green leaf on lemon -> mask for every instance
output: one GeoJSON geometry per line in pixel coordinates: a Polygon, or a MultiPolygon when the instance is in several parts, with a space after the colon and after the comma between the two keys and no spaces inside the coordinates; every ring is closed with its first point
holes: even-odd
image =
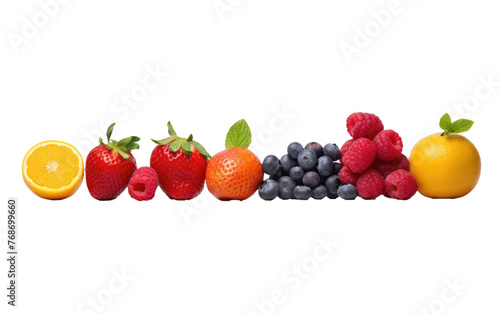
{"type": "Polygon", "coordinates": [[[247,123],[243,118],[232,125],[227,134],[225,144],[226,149],[234,147],[243,147],[247,148],[251,145],[252,136],[251,131],[247,123]]]}
{"type": "Polygon", "coordinates": [[[439,124],[440,128],[444,130],[446,130],[451,126],[452,122],[451,123],[451,118],[448,113],[445,113],[441,118],[439,124]]]}
{"type": "Polygon", "coordinates": [[[467,119],[459,119],[453,122],[452,122],[450,117],[448,113],[446,113],[441,117],[439,125],[444,132],[441,134],[445,136],[454,133],[462,133],[467,131],[471,128],[474,123],[474,121],[467,119]]]}
{"type": "Polygon", "coordinates": [[[475,123],[471,120],[465,119],[461,119],[454,121],[450,127],[451,133],[460,133],[468,131],[472,126],[475,123]]]}

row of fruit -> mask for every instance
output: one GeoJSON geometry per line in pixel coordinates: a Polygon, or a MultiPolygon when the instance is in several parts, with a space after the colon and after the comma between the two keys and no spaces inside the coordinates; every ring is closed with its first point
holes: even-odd
{"type": "Polygon", "coordinates": [[[169,198],[177,200],[187,200],[198,196],[206,184],[210,192],[220,200],[243,200],[254,194],[263,178],[262,166],[257,156],[248,149],[251,142],[251,132],[245,120],[240,120],[231,127],[226,138],[226,149],[211,157],[202,145],[193,139],[192,135],[186,138],[178,136],[169,121],[168,132],[170,136],[161,140],[153,140],[157,145],[151,154],[150,165],[138,168],[132,151],[139,148],[140,137],[134,136],[128,137],[118,141],[111,138],[115,124],[111,124],[106,133],[106,143],[100,137],[98,145],[89,152],[84,165],[82,156],[72,145],[58,141],[48,141],[37,144],[29,150],[23,161],[23,178],[28,187],[40,197],[48,199],[62,199],[73,195],[82,183],[85,171],[86,184],[91,196],[98,200],[114,200],[127,188],[131,197],[140,201],[153,199],[158,185],[169,198]]]}
{"type": "Polygon", "coordinates": [[[158,186],[170,199],[187,200],[198,196],[206,185],[210,193],[220,200],[245,200],[257,192],[263,200],[284,199],[334,199],[338,197],[351,200],[359,196],[364,199],[374,199],[382,195],[395,199],[408,200],[418,191],[425,196],[436,198],[456,198],[468,194],[478,182],[481,164],[479,154],[473,144],[463,136],[456,134],[467,131],[472,125],[473,121],[462,119],[453,122],[447,113],[442,117],[440,123],[443,132],[426,137],[415,145],[408,159],[403,153],[403,141],[397,132],[385,128],[379,117],[373,114],[356,112],[350,115],[345,123],[351,138],[340,147],[333,143],[322,145],[316,142],[311,142],[304,146],[296,141],[288,145],[286,153],[280,158],[269,154],[261,163],[258,157],[248,149],[251,143],[251,131],[245,120],[238,121],[230,128],[225,140],[225,149],[211,157],[204,147],[191,136],[185,138],[178,136],[169,121],[168,126],[169,137],[161,140],[153,140],[157,145],[151,153],[150,166],[138,167],[132,151],[139,148],[140,137],[132,136],[117,141],[111,138],[115,124],[108,127],[105,143],[100,137],[99,145],[90,151],[84,163],[82,156],[73,145],[58,141],[46,141],[33,146],[27,153],[23,161],[23,178],[28,187],[38,196],[48,199],[62,199],[73,195],[82,183],[85,174],[87,188],[92,197],[98,200],[111,200],[117,198],[126,188],[132,198],[141,201],[153,199],[158,186]],[[264,181],[264,173],[269,176],[264,181]]]}

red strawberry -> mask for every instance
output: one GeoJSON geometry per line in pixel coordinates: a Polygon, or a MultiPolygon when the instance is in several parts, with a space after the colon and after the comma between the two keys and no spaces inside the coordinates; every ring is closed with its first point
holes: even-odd
{"type": "Polygon", "coordinates": [[[136,160],[129,151],[140,148],[137,143],[140,139],[135,136],[125,138],[119,141],[111,140],[110,139],[115,123],[112,123],[107,131],[107,137],[108,143],[104,144],[101,137],[99,140],[100,145],[91,150],[86,159],[85,173],[87,186],[92,197],[98,200],[111,200],[116,198],[127,188],[129,180],[136,169],[136,160]]]}
{"type": "Polygon", "coordinates": [[[171,136],[163,140],[153,140],[157,145],[151,154],[150,165],[158,174],[160,187],[166,193],[169,198],[179,200],[185,200],[193,198],[200,194],[203,189],[205,181],[205,172],[210,155],[206,151],[201,144],[193,140],[192,134],[187,138],[181,138],[177,136],[170,122],[168,122],[168,131],[171,136]]]}

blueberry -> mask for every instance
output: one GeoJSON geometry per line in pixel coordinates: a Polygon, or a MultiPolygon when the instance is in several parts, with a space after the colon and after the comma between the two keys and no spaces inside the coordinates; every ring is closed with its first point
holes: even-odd
{"type": "Polygon", "coordinates": [[[298,154],[303,150],[303,146],[299,143],[297,142],[293,142],[289,144],[287,148],[287,152],[293,159],[297,159],[298,158],[298,154]]]}
{"type": "Polygon", "coordinates": [[[357,191],[355,186],[351,184],[343,184],[338,188],[337,192],[340,197],[346,200],[353,200],[358,196],[357,191]]]}
{"type": "Polygon", "coordinates": [[[302,182],[302,179],[304,175],[305,172],[304,171],[301,167],[297,166],[293,167],[292,167],[289,172],[289,175],[293,180],[299,184],[303,183],[302,182]]]}
{"type": "Polygon", "coordinates": [[[264,180],[260,185],[258,191],[259,196],[263,199],[266,200],[271,200],[275,199],[278,195],[279,190],[279,186],[278,182],[274,180],[268,179],[269,180],[264,180]]]}
{"type": "Polygon", "coordinates": [[[327,177],[323,176],[320,175],[320,180],[319,185],[325,185],[325,182],[327,177]]]}
{"type": "Polygon", "coordinates": [[[323,148],[323,152],[325,156],[329,156],[334,161],[335,161],[339,160],[341,156],[341,152],[337,145],[336,144],[328,143],[323,148]]]}
{"type": "Polygon", "coordinates": [[[269,155],[264,158],[262,165],[263,172],[269,175],[273,175],[280,171],[280,160],[275,156],[273,155],[269,155]]]}
{"type": "Polygon", "coordinates": [[[322,145],[316,142],[309,142],[305,147],[305,149],[310,149],[314,151],[318,157],[324,156],[323,155],[323,149],[322,145]]]}
{"type": "Polygon", "coordinates": [[[319,174],[313,171],[309,171],[305,173],[302,179],[304,185],[313,188],[320,184],[320,178],[319,174]]]}
{"type": "Polygon", "coordinates": [[[276,173],[276,174],[269,176],[269,180],[270,179],[277,181],[279,178],[283,176],[283,174],[282,174],[281,170],[276,173]]]}
{"type": "Polygon", "coordinates": [[[291,168],[298,165],[297,160],[292,159],[289,154],[286,154],[282,156],[280,160],[281,164],[281,171],[284,175],[288,175],[291,168]]]}
{"type": "Polygon", "coordinates": [[[316,154],[313,150],[309,149],[305,149],[300,152],[298,156],[298,160],[297,160],[300,167],[307,171],[313,169],[316,165],[318,158],[316,154]]]}
{"type": "Polygon", "coordinates": [[[333,174],[339,174],[339,173],[343,166],[342,165],[342,164],[335,162],[332,164],[334,165],[334,169],[333,174]]]}
{"type": "Polygon", "coordinates": [[[312,191],[310,187],[302,185],[299,185],[295,187],[294,191],[294,195],[297,199],[302,200],[306,200],[310,198],[312,194],[312,191]]]}
{"type": "Polygon", "coordinates": [[[290,177],[286,176],[282,176],[282,177],[278,179],[279,188],[278,197],[282,199],[290,199],[294,197],[294,190],[297,185],[290,177]]]}
{"type": "Polygon", "coordinates": [[[318,159],[318,163],[317,167],[318,173],[322,176],[329,176],[333,173],[334,169],[333,160],[328,156],[322,156],[318,159]]]}
{"type": "Polygon", "coordinates": [[[334,199],[338,198],[338,194],[336,193],[332,193],[328,192],[327,197],[330,199],[334,199]]]}
{"type": "Polygon", "coordinates": [[[317,199],[322,199],[326,197],[327,197],[328,193],[327,187],[323,185],[319,185],[313,189],[312,190],[312,198],[317,199]]]}
{"type": "Polygon", "coordinates": [[[341,180],[340,180],[338,175],[330,175],[325,181],[325,185],[328,190],[331,193],[335,193],[336,195],[339,186],[342,184],[341,180]]]}

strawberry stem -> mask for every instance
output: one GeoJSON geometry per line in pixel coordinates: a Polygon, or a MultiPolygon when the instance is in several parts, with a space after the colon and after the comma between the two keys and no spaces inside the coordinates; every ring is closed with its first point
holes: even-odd
{"type": "Polygon", "coordinates": [[[152,139],[152,141],[158,145],[168,145],[173,152],[177,152],[180,148],[184,154],[190,156],[192,152],[192,146],[202,155],[206,158],[211,158],[210,154],[209,154],[201,144],[193,140],[193,136],[191,133],[188,138],[182,138],[177,135],[170,121],[167,124],[168,128],[168,132],[171,136],[165,139],[161,140],[156,140],[152,139]]]}
{"type": "Polygon", "coordinates": [[[127,153],[134,149],[139,149],[140,145],[136,143],[139,142],[140,138],[136,136],[127,137],[118,141],[111,139],[111,137],[115,124],[114,122],[108,127],[106,135],[108,144],[105,144],[102,139],[103,138],[99,138],[99,143],[102,145],[106,145],[110,151],[117,151],[122,158],[126,159],[130,158],[130,154],[127,153]]]}

